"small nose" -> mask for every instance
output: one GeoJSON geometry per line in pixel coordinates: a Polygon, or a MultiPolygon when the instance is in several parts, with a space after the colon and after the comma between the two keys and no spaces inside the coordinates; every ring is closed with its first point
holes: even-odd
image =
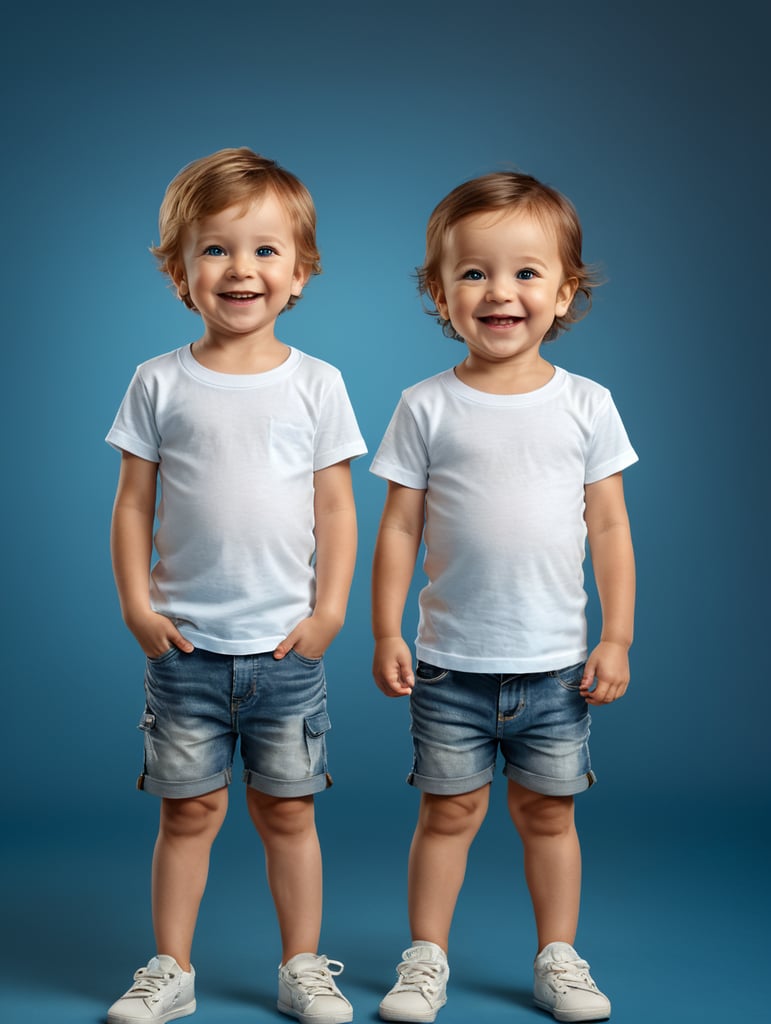
{"type": "Polygon", "coordinates": [[[498,275],[489,279],[486,294],[487,301],[496,302],[503,302],[508,301],[513,298],[516,293],[513,280],[508,276],[498,275]]]}
{"type": "Polygon", "coordinates": [[[231,276],[241,278],[253,276],[253,268],[252,259],[246,254],[238,253],[233,255],[228,269],[231,276]]]}

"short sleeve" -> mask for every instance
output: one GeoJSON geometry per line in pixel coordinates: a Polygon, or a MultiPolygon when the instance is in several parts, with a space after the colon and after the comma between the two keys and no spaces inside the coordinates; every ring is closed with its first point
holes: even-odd
{"type": "Polygon", "coordinates": [[[586,460],[585,483],[590,484],[606,478],[627,468],[639,460],[631,444],[617,409],[609,392],[605,392],[603,400],[594,418],[589,448],[586,460]]]}
{"type": "Polygon", "coordinates": [[[346,460],[359,457],[366,453],[367,448],[359,429],[355,415],[341,375],[335,373],[321,403],[314,447],[314,471],[318,471],[346,460]]]}
{"type": "Polygon", "coordinates": [[[415,418],[404,397],[402,397],[393,415],[370,468],[373,474],[402,485],[416,489],[424,489],[428,488],[429,460],[427,447],[415,418]]]}
{"type": "Polygon", "coordinates": [[[157,426],[153,404],[139,370],[137,370],[122,401],[114,422],[106,437],[106,442],[119,451],[125,451],[156,463],[160,461],[159,451],[161,440],[157,426]]]}

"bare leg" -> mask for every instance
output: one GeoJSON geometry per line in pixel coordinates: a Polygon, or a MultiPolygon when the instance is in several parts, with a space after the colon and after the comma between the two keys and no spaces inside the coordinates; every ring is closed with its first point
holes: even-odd
{"type": "Polygon", "coordinates": [[[423,792],[417,826],[412,843],[409,862],[408,903],[412,941],[431,941],[447,952],[451,922],[465,874],[469,849],[487,812],[490,786],[486,786],[469,793],[444,797],[423,792]]]}
{"type": "Polygon", "coordinates": [[[282,943],[282,964],[300,953],[316,953],[320,937],[322,910],[322,859],[315,823],[313,797],[279,798],[270,796],[248,787],[247,800],[250,816],[264,844],[268,882],[276,909],[282,943]]]}
{"type": "Polygon", "coordinates": [[[533,906],[538,936],[538,951],[555,940],[574,944],[578,921],[581,883],[581,854],[574,818],[574,797],[546,796],[530,791],[510,780],[508,794],[509,811],[523,843],[525,875],[533,906]]]}
{"type": "Polygon", "coordinates": [[[211,847],[225,817],[228,799],[227,788],[193,798],[162,800],[159,832],[154,851],[152,871],[152,907],[157,953],[173,956],[183,970],[189,971],[192,941],[200,904],[207,881],[211,847]]]}

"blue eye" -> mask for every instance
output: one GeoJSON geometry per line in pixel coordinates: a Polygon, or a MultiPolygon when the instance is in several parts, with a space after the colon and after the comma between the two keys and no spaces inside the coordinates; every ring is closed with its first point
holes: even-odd
{"type": "Polygon", "coordinates": [[[224,250],[221,246],[217,245],[208,245],[204,250],[204,255],[208,255],[217,256],[224,255],[224,250]]]}
{"type": "Polygon", "coordinates": [[[464,272],[461,279],[466,280],[478,281],[484,279],[484,274],[480,271],[476,269],[471,269],[464,272]]]}
{"type": "Polygon", "coordinates": [[[520,270],[517,274],[517,278],[521,280],[531,280],[536,277],[536,273],[531,269],[528,268],[520,270]]]}
{"type": "Polygon", "coordinates": [[[257,255],[262,257],[276,255],[276,251],[272,247],[268,246],[260,246],[256,251],[257,255]]]}

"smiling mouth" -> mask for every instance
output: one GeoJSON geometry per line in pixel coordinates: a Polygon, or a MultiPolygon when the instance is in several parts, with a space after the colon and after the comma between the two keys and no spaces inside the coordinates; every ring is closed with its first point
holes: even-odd
{"type": "Polygon", "coordinates": [[[481,322],[489,326],[496,327],[511,327],[523,321],[524,317],[498,316],[493,315],[489,316],[484,316],[479,318],[481,322]]]}
{"type": "Polygon", "coordinates": [[[220,297],[231,301],[242,302],[251,301],[260,297],[260,293],[244,292],[225,292],[223,293],[219,293],[220,297]]]}

